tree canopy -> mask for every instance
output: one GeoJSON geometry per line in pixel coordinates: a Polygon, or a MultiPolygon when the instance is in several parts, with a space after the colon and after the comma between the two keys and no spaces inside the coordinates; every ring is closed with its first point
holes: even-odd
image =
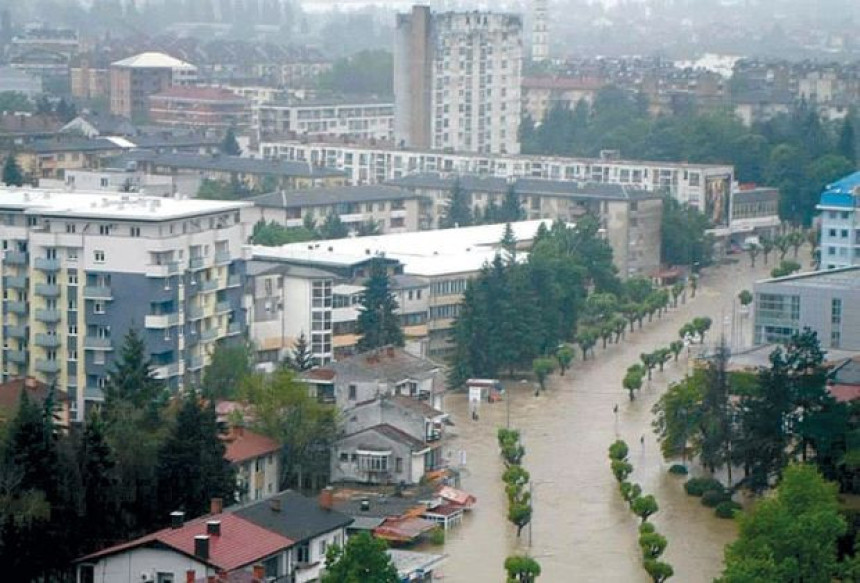
{"type": "Polygon", "coordinates": [[[400,579],[390,557],[386,552],[387,545],[384,540],[376,538],[365,532],[350,537],[343,548],[335,545],[329,548],[326,558],[326,570],[320,583],[399,583],[400,579]]]}

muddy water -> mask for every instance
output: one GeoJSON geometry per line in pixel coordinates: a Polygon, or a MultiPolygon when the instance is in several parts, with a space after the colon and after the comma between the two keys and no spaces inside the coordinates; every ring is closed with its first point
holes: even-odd
{"type": "MultiPolygon", "coordinates": [[[[752,289],[753,280],[763,277],[772,266],[750,269],[748,258],[740,255],[738,264],[713,269],[704,274],[696,297],[630,335],[619,345],[596,350],[596,358],[583,363],[579,359],[564,377],[554,376],[549,390],[536,398],[530,385],[513,384],[510,402],[510,424],[521,431],[526,448],[525,467],[530,471],[534,485],[534,514],[531,534],[527,526],[518,540],[505,518],[506,502],[500,477],[502,470],[494,433],[507,422],[507,403],[481,404],[479,422],[469,419],[465,394],[451,395],[446,401],[446,408],[452,415],[458,435],[449,445],[456,461],[465,452],[462,486],[478,497],[478,507],[460,528],[451,531],[443,551],[450,556],[442,572],[445,583],[504,582],[503,563],[506,556],[516,552],[530,552],[542,565],[541,582],[647,582],[637,543],[638,522],[621,498],[607,460],[607,447],[617,436],[626,440],[631,448],[630,460],[635,469],[631,480],[641,484],[644,492],[655,494],[661,510],[651,519],[670,542],[664,557],[675,568],[675,582],[694,583],[710,581],[722,570],[723,547],[737,535],[733,521],[720,520],[682,490],[683,479],[670,476],[651,429],[651,408],[668,383],[684,375],[687,364],[685,355],[655,375],[632,403],[620,386],[624,371],[644,353],[675,340],[679,326],[697,316],[710,316],[714,322],[711,334],[719,335],[725,321],[724,336],[732,337],[729,323],[733,300],[741,289],[752,289]]],[[[738,318],[746,346],[750,341],[750,318],[738,318]]]]}

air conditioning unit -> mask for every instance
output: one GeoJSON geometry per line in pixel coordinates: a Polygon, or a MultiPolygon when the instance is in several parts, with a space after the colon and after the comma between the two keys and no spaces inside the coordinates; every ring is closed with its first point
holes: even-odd
{"type": "Polygon", "coordinates": [[[140,582],[145,583],[154,582],[156,577],[154,570],[148,571],[141,571],[140,576],[140,582]]]}

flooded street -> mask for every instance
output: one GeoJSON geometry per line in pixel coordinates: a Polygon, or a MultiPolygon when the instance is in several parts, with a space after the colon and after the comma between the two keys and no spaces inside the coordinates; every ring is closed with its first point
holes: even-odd
{"type": "MultiPolygon", "coordinates": [[[[595,358],[583,363],[579,352],[573,367],[563,378],[554,374],[548,391],[536,398],[531,385],[515,384],[510,402],[511,426],[520,430],[526,450],[524,466],[530,473],[534,487],[533,533],[526,527],[518,541],[513,527],[506,520],[506,501],[500,476],[503,469],[496,442],[496,429],[506,424],[506,403],[482,404],[478,423],[469,419],[465,394],[447,396],[446,407],[456,424],[457,437],[449,444],[456,460],[463,449],[467,458],[461,486],[478,497],[478,505],[461,527],[450,532],[444,550],[450,557],[443,570],[445,583],[503,582],[503,561],[508,554],[528,552],[539,560],[543,570],[540,582],[647,582],[637,541],[638,521],[621,497],[608,465],[607,448],[617,436],[630,444],[630,460],[635,469],[630,479],[657,498],[661,510],[651,519],[670,542],[663,559],[675,567],[674,581],[687,583],[710,582],[722,569],[723,547],[737,535],[734,522],[719,519],[683,491],[683,478],[670,476],[651,428],[651,408],[669,382],[682,377],[688,362],[684,354],[644,386],[632,404],[620,385],[626,368],[638,360],[641,353],[669,344],[682,324],[700,315],[714,319],[710,337],[716,340],[722,331],[730,339],[732,303],[740,289],[752,289],[752,281],[766,276],[775,260],[751,270],[747,255],[737,255],[738,263],[710,269],[703,275],[696,298],[637,330],[619,345],[595,349],[595,358]],[[617,420],[612,410],[618,404],[617,420]]],[[[743,326],[744,345],[749,347],[751,325],[747,316],[737,318],[743,326]]]]}

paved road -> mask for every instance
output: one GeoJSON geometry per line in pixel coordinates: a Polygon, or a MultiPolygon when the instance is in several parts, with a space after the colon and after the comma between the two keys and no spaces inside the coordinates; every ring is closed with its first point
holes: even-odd
{"type": "MultiPolygon", "coordinates": [[[[482,405],[479,422],[469,420],[464,394],[451,395],[446,404],[459,434],[450,446],[456,460],[460,449],[465,450],[467,462],[462,487],[478,496],[479,506],[461,527],[450,534],[444,550],[450,557],[443,571],[446,583],[503,582],[503,561],[510,553],[530,551],[542,564],[544,582],[648,582],[641,565],[637,536],[637,521],[620,497],[606,457],[607,448],[618,435],[631,445],[632,479],[657,497],[661,511],[651,519],[670,542],[664,558],[675,567],[675,580],[690,583],[711,581],[722,569],[723,547],[737,535],[734,523],[714,518],[713,513],[682,492],[683,480],[666,474],[670,464],[663,460],[650,426],[652,406],[668,383],[684,375],[686,358],[666,366],[631,404],[620,385],[626,367],[639,359],[639,354],[666,345],[676,338],[679,326],[697,316],[710,316],[714,322],[712,334],[720,335],[723,318],[731,315],[733,300],[741,289],[752,289],[752,281],[763,277],[772,266],[751,269],[747,256],[738,256],[738,263],[708,270],[702,277],[698,296],[632,334],[620,344],[597,350],[595,360],[579,362],[563,377],[553,377],[550,390],[536,399],[529,386],[515,385],[511,400],[511,424],[522,432],[527,451],[525,463],[534,483],[535,510],[531,548],[527,529],[519,541],[505,518],[506,502],[500,477],[503,468],[497,450],[495,431],[506,422],[506,404],[482,405]],[[617,419],[612,409],[619,404],[617,419]]],[[[744,331],[733,335],[750,343],[748,318],[738,318],[744,331]]],[[[724,331],[727,338],[733,336],[729,316],[724,331]]]]}

